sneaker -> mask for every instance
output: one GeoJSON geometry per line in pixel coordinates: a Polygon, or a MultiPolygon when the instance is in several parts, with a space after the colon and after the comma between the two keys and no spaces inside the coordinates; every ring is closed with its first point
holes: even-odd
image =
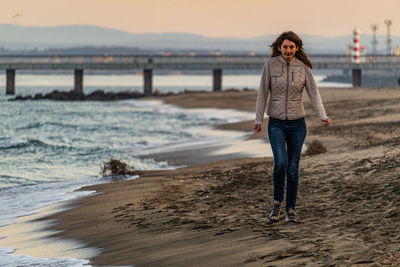
{"type": "Polygon", "coordinates": [[[269,216],[269,218],[271,222],[275,222],[279,221],[279,220],[281,216],[281,204],[279,203],[275,203],[271,212],[269,216]]]}
{"type": "Polygon", "coordinates": [[[286,217],[285,221],[288,222],[296,223],[298,222],[295,217],[295,211],[292,209],[288,209],[290,210],[286,213],[286,217]]]}

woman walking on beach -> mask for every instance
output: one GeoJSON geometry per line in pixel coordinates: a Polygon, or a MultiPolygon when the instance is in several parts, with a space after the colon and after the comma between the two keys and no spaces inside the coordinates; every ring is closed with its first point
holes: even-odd
{"type": "Polygon", "coordinates": [[[284,198],[285,176],[286,178],[286,222],[297,222],[295,215],[295,210],[298,187],[298,167],[302,148],[306,135],[306,126],[304,118],[305,114],[302,99],[303,88],[305,88],[314,108],[325,125],[329,125],[331,120],[327,116],[311,70],[312,65],[303,49],[302,39],[291,31],[282,33],[271,45],[272,52],[271,56],[264,65],[256,104],[256,118],[254,128],[256,132],[260,132],[268,96],[269,100],[267,113],[269,117],[268,128],[268,134],[274,158],[273,182],[274,186],[273,194],[274,205],[269,217],[271,221],[276,222],[281,218],[281,206],[284,198]]]}

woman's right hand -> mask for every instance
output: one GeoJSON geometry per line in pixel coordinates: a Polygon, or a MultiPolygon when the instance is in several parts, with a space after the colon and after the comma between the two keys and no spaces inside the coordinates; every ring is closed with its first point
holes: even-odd
{"type": "Polygon", "coordinates": [[[325,126],[327,126],[331,124],[331,120],[328,116],[325,120],[323,120],[325,126]]]}
{"type": "Polygon", "coordinates": [[[255,124],[253,128],[254,128],[254,129],[257,133],[261,131],[261,124],[255,124]]]}

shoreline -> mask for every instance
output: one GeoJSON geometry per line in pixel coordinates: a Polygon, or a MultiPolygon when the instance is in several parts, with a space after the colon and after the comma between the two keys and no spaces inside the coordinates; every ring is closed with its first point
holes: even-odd
{"type": "MultiPolygon", "coordinates": [[[[68,255],[77,255],[69,259],[79,261],[82,257],[78,256],[84,254],[77,252],[76,248],[84,244],[77,240],[61,238],[53,236],[51,226],[51,220],[42,220],[42,217],[48,217],[60,212],[67,210],[74,206],[83,197],[77,197],[70,200],[58,202],[38,209],[33,215],[30,214],[19,217],[14,220],[17,222],[5,226],[1,229],[12,234],[11,238],[8,234],[3,242],[4,246],[17,247],[13,254],[19,256],[30,255],[26,257],[32,257],[46,258],[53,256],[55,260],[64,256],[65,252],[68,251],[68,255]],[[39,240],[35,242],[35,239],[54,241],[50,244],[45,244],[39,240]],[[57,249],[53,249],[54,245],[60,248],[59,251],[64,253],[57,254],[57,249]],[[34,243],[41,248],[30,247],[28,246],[34,243]],[[21,240],[14,236],[24,236],[21,240]],[[51,251],[51,254],[46,255],[46,251],[51,251]]],[[[190,149],[150,154],[143,157],[149,157],[159,161],[170,161],[171,158],[175,158],[176,163],[179,165],[185,164],[190,165],[194,164],[193,150],[200,160],[203,156],[207,155],[208,159],[204,161],[199,161],[199,163],[208,163],[217,160],[235,158],[239,157],[238,152],[214,154],[226,148],[233,147],[241,142],[236,138],[231,143],[218,144],[216,143],[208,144],[203,148],[195,148],[188,146],[190,149]],[[187,161],[189,154],[192,154],[191,161],[187,161]],[[181,156],[177,156],[178,152],[181,156]]],[[[159,96],[155,98],[145,98],[144,101],[152,101],[150,100],[162,101],[159,96]]],[[[85,185],[76,191],[94,191],[92,190],[85,190],[84,187],[90,187],[85,185]]],[[[94,252],[86,252],[85,255],[93,255],[94,252]]],[[[233,117],[241,117],[240,110],[239,113],[233,117]]],[[[242,140],[244,135],[241,134],[240,140],[242,140]]],[[[248,156],[251,154],[247,153],[242,156],[248,156]]],[[[215,131],[222,131],[215,127],[215,131]]],[[[175,167],[180,168],[183,166],[176,166],[175,167]]],[[[250,143],[255,141],[248,140],[250,143]]],[[[207,109],[207,112],[213,111],[207,109]]],[[[103,183],[93,185],[93,186],[102,184],[103,183]]],[[[238,131],[234,129],[230,131],[238,131]]],[[[91,248],[87,247],[89,251],[91,248]]]]}
{"type": "MultiPolygon", "coordinates": [[[[400,216],[398,183],[400,178],[392,175],[400,172],[400,160],[396,158],[400,145],[400,130],[397,126],[400,120],[391,115],[400,112],[400,93],[398,88],[373,89],[357,88],[334,89],[324,88],[320,91],[328,113],[333,119],[333,126],[322,127],[306,96],[304,98],[308,131],[307,142],[313,139],[319,139],[328,149],[327,154],[303,157],[300,163],[300,183],[298,207],[301,224],[294,226],[280,222],[274,225],[268,222],[268,213],[271,205],[272,175],[272,158],[254,158],[228,159],[167,171],[146,171],[145,176],[138,179],[84,187],[101,193],[71,202],[69,209],[42,219],[58,221],[51,228],[58,232],[55,237],[84,241],[89,247],[101,247],[103,252],[91,259],[96,266],[109,265],[243,265],[257,266],[268,264],[286,265],[307,264],[393,264],[400,263],[400,238],[398,216],[400,216]],[[388,210],[379,210],[378,206],[391,204],[388,210]]],[[[235,108],[253,112],[256,94],[252,92],[223,92],[219,93],[194,93],[163,98],[167,103],[185,107],[200,107],[235,108]]],[[[229,129],[248,129],[252,121],[220,126],[229,129]]],[[[262,132],[249,138],[262,138],[265,134],[265,119],[262,132]]],[[[192,151],[187,157],[201,156],[192,151]]]]}
{"type": "MultiPolygon", "coordinates": [[[[31,263],[39,265],[43,263],[40,259],[48,259],[48,264],[56,265],[75,264],[80,266],[89,263],[88,259],[97,255],[100,253],[97,248],[89,247],[79,240],[66,239],[62,238],[54,238],[55,231],[51,230],[52,221],[48,220],[42,220],[42,218],[62,212],[71,208],[71,203],[87,196],[77,196],[76,198],[55,203],[49,205],[38,209],[36,213],[16,218],[14,223],[2,227],[3,231],[8,234],[2,242],[1,247],[10,249],[9,253],[20,260],[19,264],[24,265],[32,258],[31,263]],[[35,261],[36,257],[40,260],[36,263],[35,261]],[[18,243],[18,247],[13,246],[18,243]]],[[[9,262],[5,258],[6,262],[1,262],[7,266],[11,266],[9,262]]],[[[13,264],[16,264],[15,259],[10,259],[13,264]]]]}

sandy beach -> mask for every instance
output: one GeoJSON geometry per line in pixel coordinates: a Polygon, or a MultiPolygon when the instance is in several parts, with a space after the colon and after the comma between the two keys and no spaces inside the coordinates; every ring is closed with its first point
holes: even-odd
{"type": "MultiPolygon", "coordinates": [[[[185,151],[184,155],[166,154],[162,158],[179,163],[179,158],[190,158],[190,166],[168,171],[147,171],[138,179],[91,186],[83,189],[94,190],[100,193],[71,202],[70,209],[41,220],[55,220],[51,230],[61,231],[54,236],[82,241],[91,247],[101,248],[102,252],[90,260],[96,266],[125,265],[148,266],[330,266],[355,264],[376,266],[385,265],[400,266],[400,91],[399,87],[381,89],[371,88],[320,88],[328,116],[332,119],[332,126],[324,127],[312,108],[307,96],[304,97],[308,133],[306,143],[318,139],[327,149],[327,153],[301,157],[300,166],[300,179],[297,211],[300,224],[286,224],[283,219],[277,223],[270,223],[268,217],[272,204],[272,158],[224,158],[212,157],[210,161],[202,161],[208,152],[185,151]]],[[[254,112],[257,91],[232,91],[212,93],[187,93],[158,98],[168,103],[187,108],[202,108],[207,107],[236,109],[254,112]]],[[[220,129],[252,132],[253,120],[238,123],[222,125],[220,129]]],[[[260,139],[266,142],[266,119],[261,133],[251,135],[250,139],[260,139]]]]}

